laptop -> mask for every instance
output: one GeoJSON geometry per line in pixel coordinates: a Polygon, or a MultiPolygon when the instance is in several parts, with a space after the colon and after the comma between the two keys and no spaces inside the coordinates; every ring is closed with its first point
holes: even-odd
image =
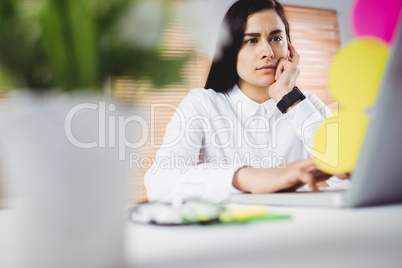
{"type": "Polygon", "coordinates": [[[400,19],[398,30],[388,63],[378,95],[373,114],[371,118],[356,166],[351,177],[351,184],[349,190],[340,190],[320,192],[314,192],[302,191],[290,193],[255,194],[233,194],[228,202],[248,204],[283,205],[349,207],[361,207],[395,203],[402,203],[402,145],[402,103],[402,19],[400,19]]]}

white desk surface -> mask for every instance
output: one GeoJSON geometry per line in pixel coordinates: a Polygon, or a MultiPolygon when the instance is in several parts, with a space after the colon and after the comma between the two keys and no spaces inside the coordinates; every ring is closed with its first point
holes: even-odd
{"type": "MultiPolygon", "coordinates": [[[[130,267],[184,267],[317,267],[402,267],[402,204],[358,209],[335,209],[288,207],[269,207],[272,212],[292,215],[291,219],[244,224],[230,225],[192,226],[166,227],[134,224],[127,221],[127,254],[130,267]]],[[[0,210],[0,232],[6,231],[3,224],[6,220],[9,212],[0,210]]]]}

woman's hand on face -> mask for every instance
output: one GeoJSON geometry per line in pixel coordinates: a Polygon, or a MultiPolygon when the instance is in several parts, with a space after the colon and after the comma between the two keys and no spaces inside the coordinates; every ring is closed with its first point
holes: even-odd
{"type": "Polygon", "coordinates": [[[299,62],[300,56],[292,45],[288,41],[288,48],[291,56],[287,58],[289,59],[282,58],[279,60],[275,74],[275,81],[270,87],[269,92],[269,96],[277,102],[281,100],[283,96],[290,92],[296,84],[296,80],[300,73],[299,62]]]}
{"type": "Polygon", "coordinates": [[[312,159],[303,160],[297,161],[287,164],[286,168],[269,168],[259,169],[248,167],[240,169],[235,173],[233,180],[233,186],[240,190],[253,193],[271,193],[281,191],[293,191],[306,184],[307,184],[312,191],[318,191],[317,182],[326,180],[332,176],[318,170],[312,159]]]}

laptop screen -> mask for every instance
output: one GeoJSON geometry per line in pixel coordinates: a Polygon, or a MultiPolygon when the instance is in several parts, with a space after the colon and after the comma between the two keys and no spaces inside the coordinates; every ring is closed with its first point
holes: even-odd
{"type": "Polygon", "coordinates": [[[381,86],[377,96],[377,100],[370,117],[370,121],[356,167],[351,178],[352,180],[352,186],[348,200],[348,206],[355,207],[375,205],[390,203],[402,202],[402,111],[402,19],[400,18],[396,36],[383,78],[381,86]]]}

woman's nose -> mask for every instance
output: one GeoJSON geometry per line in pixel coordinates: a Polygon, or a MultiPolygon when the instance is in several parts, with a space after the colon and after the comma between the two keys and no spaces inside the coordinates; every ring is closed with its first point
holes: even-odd
{"type": "Polygon", "coordinates": [[[266,43],[262,45],[262,54],[261,59],[263,59],[267,58],[267,57],[272,59],[274,56],[273,50],[272,49],[270,45],[268,44],[270,43],[266,43]]]}

